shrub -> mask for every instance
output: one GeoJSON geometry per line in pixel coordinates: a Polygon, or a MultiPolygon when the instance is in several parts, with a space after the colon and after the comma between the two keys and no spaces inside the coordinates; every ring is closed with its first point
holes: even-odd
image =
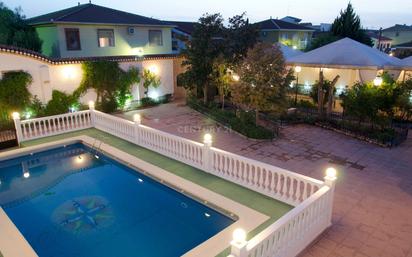
{"type": "Polygon", "coordinates": [[[74,105],[79,105],[78,101],[76,96],[72,95],[69,95],[63,92],[57,90],[53,90],[52,95],[52,99],[48,102],[44,112],[46,116],[56,115],[65,113],[69,112],[70,108],[74,105]]]}
{"type": "Polygon", "coordinates": [[[29,105],[31,96],[28,87],[32,82],[32,78],[30,74],[26,72],[22,71],[12,71],[4,73],[3,77],[0,81],[0,111],[1,115],[0,119],[5,120],[10,119],[10,113],[14,111],[21,111],[29,105]]]}

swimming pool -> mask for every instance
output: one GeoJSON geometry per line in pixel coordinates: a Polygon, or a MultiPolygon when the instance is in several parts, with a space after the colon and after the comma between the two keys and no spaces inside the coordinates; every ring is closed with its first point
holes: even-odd
{"type": "Polygon", "coordinates": [[[126,166],[81,144],[74,144],[58,148],[0,162],[0,205],[40,257],[48,256],[119,256],[166,257],[180,256],[212,237],[235,222],[233,219],[126,166]]]}

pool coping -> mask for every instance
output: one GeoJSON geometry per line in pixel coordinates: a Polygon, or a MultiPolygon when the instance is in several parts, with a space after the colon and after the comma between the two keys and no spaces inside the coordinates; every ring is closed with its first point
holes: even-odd
{"type": "MultiPolygon", "coordinates": [[[[232,234],[235,229],[240,227],[247,232],[250,232],[269,219],[270,217],[230,199],[203,187],[195,183],[178,176],[105,143],[101,142],[98,150],[108,154],[123,162],[131,164],[131,168],[136,168],[150,176],[157,178],[161,178],[165,183],[181,189],[186,193],[193,196],[198,199],[203,199],[212,205],[216,206],[228,212],[235,214],[238,218],[234,223],[206,241],[191,250],[183,255],[185,257],[193,257],[197,256],[208,257],[215,257],[223,251],[228,248],[232,239],[232,234]]],[[[38,256],[17,228],[0,207],[0,225],[4,225],[7,229],[0,231],[0,247],[5,257],[16,257],[20,256],[31,257],[38,256]]],[[[81,143],[92,146],[99,140],[83,135],[29,147],[13,150],[6,152],[0,153],[0,161],[7,159],[25,155],[34,151],[42,151],[70,144],[81,143]]]]}

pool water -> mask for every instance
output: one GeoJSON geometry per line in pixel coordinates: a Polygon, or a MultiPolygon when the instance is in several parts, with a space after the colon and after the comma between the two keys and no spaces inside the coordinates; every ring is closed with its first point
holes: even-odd
{"type": "Polygon", "coordinates": [[[202,243],[233,223],[232,219],[124,165],[90,149],[82,144],[75,144],[0,162],[0,205],[40,257],[103,257],[107,256],[116,257],[138,256],[143,257],[171,257],[180,256],[202,243]]]}

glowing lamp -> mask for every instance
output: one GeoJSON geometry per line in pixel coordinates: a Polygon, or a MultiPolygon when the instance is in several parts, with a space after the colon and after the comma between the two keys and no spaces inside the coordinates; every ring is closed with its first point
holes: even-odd
{"type": "Polygon", "coordinates": [[[17,112],[13,112],[12,115],[13,120],[21,119],[20,118],[20,114],[17,112]]]}
{"type": "Polygon", "coordinates": [[[71,79],[75,78],[76,74],[76,73],[75,69],[71,66],[67,66],[69,67],[64,67],[62,71],[63,75],[66,79],[71,79]]]}
{"type": "Polygon", "coordinates": [[[330,167],[326,169],[326,177],[330,179],[332,179],[336,178],[337,172],[335,168],[331,167],[330,167]]]}
{"type": "Polygon", "coordinates": [[[240,76],[236,74],[233,74],[232,77],[233,80],[237,82],[240,80],[240,76]]]}
{"type": "Polygon", "coordinates": [[[25,178],[29,178],[30,177],[30,173],[27,171],[26,170],[23,174],[24,179],[25,178]]]}
{"type": "Polygon", "coordinates": [[[381,86],[383,82],[383,81],[382,77],[378,76],[374,79],[373,84],[376,86],[381,86]]]}
{"type": "Polygon", "coordinates": [[[295,72],[298,73],[300,73],[302,69],[301,66],[296,66],[295,68],[295,72]]]}
{"type": "Polygon", "coordinates": [[[241,244],[242,243],[246,242],[246,233],[243,229],[237,228],[239,229],[235,229],[232,236],[233,236],[233,242],[241,244]]]}
{"type": "Polygon", "coordinates": [[[141,122],[141,115],[138,113],[137,113],[133,115],[133,121],[136,123],[140,124],[141,122]]]}
{"type": "Polygon", "coordinates": [[[154,90],[153,90],[149,92],[148,95],[149,97],[155,100],[157,100],[159,96],[158,92],[154,90]]]}
{"type": "Polygon", "coordinates": [[[89,104],[89,109],[94,109],[95,108],[95,104],[94,101],[89,101],[88,106],[89,104]]]}
{"type": "Polygon", "coordinates": [[[155,65],[153,65],[149,67],[149,71],[154,74],[158,74],[159,71],[157,66],[155,65]]]}
{"type": "Polygon", "coordinates": [[[209,147],[212,143],[212,135],[208,133],[204,135],[203,140],[204,144],[209,145],[209,147]]]}
{"type": "Polygon", "coordinates": [[[294,44],[293,49],[296,50],[297,48],[296,44],[295,46],[294,44]]]}

